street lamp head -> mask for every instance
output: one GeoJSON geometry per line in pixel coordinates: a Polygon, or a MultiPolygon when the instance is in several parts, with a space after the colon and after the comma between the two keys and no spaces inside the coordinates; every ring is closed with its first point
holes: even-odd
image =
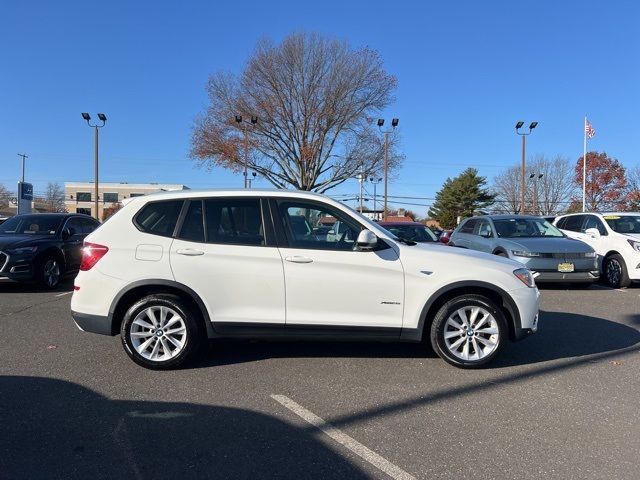
{"type": "Polygon", "coordinates": [[[521,129],[524,124],[524,122],[522,121],[518,121],[515,126],[516,130],[521,129]]]}
{"type": "Polygon", "coordinates": [[[538,177],[538,179],[540,179],[545,175],[543,174],[539,174],[538,177]]]}
{"type": "Polygon", "coordinates": [[[529,178],[532,179],[535,177],[535,173],[534,175],[533,173],[529,175],[529,178]]]}
{"type": "Polygon", "coordinates": [[[397,118],[393,118],[392,121],[392,127],[396,128],[399,122],[399,119],[397,118]]]}
{"type": "Polygon", "coordinates": [[[538,124],[538,122],[534,121],[533,123],[532,121],[529,127],[530,131],[531,130],[535,129],[538,124]]]}
{"type": "Polygon", "coordinates": [[[258,121],[258,117],[256,116],[252,116],[251,118],[251,122],[252,124],[256,124],[258,121]]]}
{"type": "Polygon", "coordinates": [[[378,127],[382,127],[383,126],[385,121],[383,121],[385,120],[380,118],[379,120],[378,118],[377,125],[378,127]]]}
{"type": "Polygon", "coordinates": [[[91,118],[89,114],[89,113],[84,112],[81,114],[84,120],[88,122],[89,122],[91,118]]]}
{"type": "Polygon", "coordinates": [[[235,116],[235,120],[237,123],[241,123],[242,121],[242,117],[241,115],[237,115],[235,116]]]}
{"type": "Polygon", "coordinates": [[[97,115],[100,121],[105,122],[106,122],[107,118],[105,114],[103,113],[98,113],[97,115]]]}

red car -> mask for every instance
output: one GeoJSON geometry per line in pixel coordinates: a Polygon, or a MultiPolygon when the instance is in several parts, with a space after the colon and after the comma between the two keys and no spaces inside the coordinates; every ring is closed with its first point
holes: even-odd
{"type": "Polygon", "coordinates": [[[448,245],[450,238],[450,237],[453,232],[453,230],[444,230],[440,236],[439,239],[440,242],[448,245]]]}
{"type": "Polygon", "coordinates": [[[421,243],[434,242],[438,242],[438,237],[432,230],[421,223],[417,222],[387,222],[381,221],[379,225],[392,233],[399,238],[410,241],[421,243]]]}

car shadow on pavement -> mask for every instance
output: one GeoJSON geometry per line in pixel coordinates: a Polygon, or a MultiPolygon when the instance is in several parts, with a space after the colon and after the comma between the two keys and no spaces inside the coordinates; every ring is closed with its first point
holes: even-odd
{"type": "MultiPolygon", "coordinates": [[[[498,357],[485,368],[497,368],[531,364],[566,358],[571,358],[616,351],[636,345],[640,348],[640,332],[630,326],[596,317],[570,313],[540,311],[539,332],[518,342],[508,342],[498,357]]],[[[228,340],[223,341],[210,341],[208,350],[188,368],[205,368],[214,366],[254,362],[274,358],[314,358],[318,357],[367,358],[436,358],[435,354],[430,347],[420,343],[408,343],[308,341],[291,341],[287,342],[267,341],[251,342],[244,340],[228,340]]]]}
{"type": "Polygon", "coordinates": [[[74,479],[151,478],[155,479],[198,478],[324,478],[332,479],[371,478],[363,470],[319,441],[315,429],[294,426],[269,415],[243,409],[180,403],[111,400],[77,384],[49,378],[0,376],[0,477],[14,479],[57,478],[74,479]]]}
{"type": "Polygon", "coordinates": [[[0,281],[0,296],[4,293],[55,293],[68,292],[73,290],[74,278],[66,278],[60,281],[59,285],[51,289],[47,289],[40,286],[33,282],[18,282],[4,279],[0,281]]]}

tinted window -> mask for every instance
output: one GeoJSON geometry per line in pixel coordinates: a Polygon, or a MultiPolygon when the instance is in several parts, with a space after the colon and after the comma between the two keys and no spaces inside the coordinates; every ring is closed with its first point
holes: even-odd
{"type": "Polygon", "coordinates": [[[153,202],[146,205],[138,214],[134,220],[139,229],[144,232],[164,236],[171,236],[175,228],[183,202],[182,200],[173,201],[153,202]]]}
{"type": "Polygon", "coordinates": [[[106,203],[114,203],[118,202],[118,193],[104,193],[103,196],[103,201],[106,203]]]}
{"type": "Polygon", "coordinates": [[[488,238],[492,236],[492,230],[491,226],[487,220],[480,220],[479,222],[478,220],[478,225],[476,230],[476,234],[483,237],[488,238]]]}
{"type": "Polygon", "coordinates": [[[583,232],[590,228],[595,228],[599,230],[600,235],[607,235],[607,232],[603,224],[598,217],[592,215],[588,215],[582,229],[583,232]]]}
{"type": "Polygon", "coordinates": [[[398,237],[404,239],[417,242],[436,242],[438,241],[437,237],[430,229],[425,226],[417,225],[394,225],[395,226],[384,227],[398,237]]]}
{"type": "Polygon", "coordinates": [[[85,192],[78,192],[76,197],[77,201],[82,202],[90,202],[91,200],[91,193],[85,192]]]}
{"type": "Polygon", "coordinates": [[[540,237],[563,237],[564,235],[554,226],[540,217],[530,217],[528,218],[518,218],[496,219],[493,220],[498,237],[505,238],[540,237]]]}
{"type": "Polygon", "coordinates": [[[38,215],[17,215],[0,224],[0,234],[10,234],[45,235],[54,235],[61,225],[63,218],[58,216],[38,215]]]}
{"type": "Polygon", "coordinates": [[[246,245],[260,246],[265,245],[264,233],[260,203],[259,199],[210,199],[205,201],[205,212],[207,231],[207,242],[212,243],[246,245]]]}
{"type": "Polygon", "coordinates": [[[581,232],[581,227],[584,217],[583,215],[576,215],[570,216],[565,218],[565,222],[563,224],[563,229],[577,232],[581,232]]]}
{"type": "Polygon", "coordinates": [[[88,234],[93,232],[100,224],[100,223],[94,220],[85,218],[80,218],[80,222],[82,226],[82,230],[83,234],[88,234]]]}
{"type": "Polygon", "coordinates": [[[358,234],[362,229],[361,225],[346,214],[314,203],[281,201],[278,205],[289,243],[292,247],[299,248],[331,250],[353,250],[358,234]],[[316,233],[328,226],[329,230],[321,234],[316,233]]]}
{"type": "Polygon", "coordinates": [[[70,230],[71,235],[75,235],[82,234],[83,232],[83,228],[80,217],[72,217],[66,222],[65,227],[66,228],[70,230]]]}
{"type": "Polygon", "coordinates": [[[604,217],[610,228],[616,232],[628,234],[629,233],[636,234],[640,233],[640,216],[636,215],[608,215],[604,217]]]}
{"type": "Polygon", "coordinates": [[[460,233],[465,233],[472,234],[474,233],[474,229],[477,222],[477,220],[475,219],[468,219],[463,225],[460,230],[460,233]]]}
{"type": "Polygon", "coordinates": [[[199,242],[205,242],[203,215],[202,201],[191,201],[189,207],[188,211],[181,228],[179,238],[190,241],[199,242]]]}
{"type": "Polygon", "coordinates": [[[566,217],[564,217],[557,220],[556,225],[557,228],[564,229],[564,225],[566,222],[566,217]]]}

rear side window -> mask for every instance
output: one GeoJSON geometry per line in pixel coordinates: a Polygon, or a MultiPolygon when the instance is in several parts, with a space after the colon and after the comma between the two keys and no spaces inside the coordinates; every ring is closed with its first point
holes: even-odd
{"type": "Polygon", "coordinates": [[[260,200],[256,199],[211,199],[205,200],[205,218],[208,243],[259,246],[265,246],[265,240],[260,200]]]}
{"type": "Polygon", "coordinates": [[[142,232],[163,236],[172,236],[178,220],[183,203],[182,199],[173,201],[152,202],[148,204],[139,212],[135,218],[135,224],[142,232]]]}
{"type": "Polygon", "coordinates": [[[179,238],[184,240],[198,242],[205,242],[202,201],[198,200],[196,201],[191,201],[185,218],[180,231],[179,238]]]}

